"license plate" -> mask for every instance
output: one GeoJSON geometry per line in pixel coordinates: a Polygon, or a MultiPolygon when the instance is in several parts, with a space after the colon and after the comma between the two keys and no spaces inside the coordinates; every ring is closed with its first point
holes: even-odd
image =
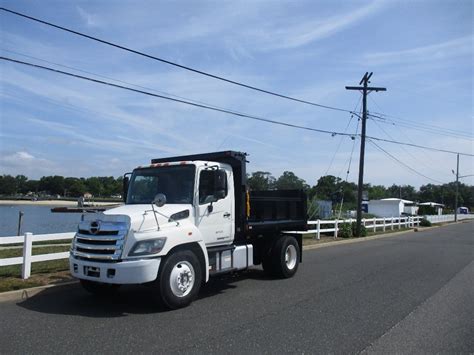
{"type": "Polygon", "coordinates": [[[86,276],[95,277],[100,277],[100,268],[98,267],[88,266],[84,266],[84,273],[86,276]]]}

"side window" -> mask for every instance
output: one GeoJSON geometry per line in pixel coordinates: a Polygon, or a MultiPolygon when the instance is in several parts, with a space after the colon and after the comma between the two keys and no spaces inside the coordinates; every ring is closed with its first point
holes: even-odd
{"type": "Polygon", "coordinates": [[[223,195],[220,196],[220,198],[227,196],[227,179],[226,175],[224,171],[217,176],[218,181],[216,181],[216,175],[214,170],[204,170],[200,172],[199,191],[199,204],[205,204],[216,201],[215,190],[216,186],[220,186],[224,187],[223,195]],[[219,180],[223,179],[223,181],[219,180]]]}

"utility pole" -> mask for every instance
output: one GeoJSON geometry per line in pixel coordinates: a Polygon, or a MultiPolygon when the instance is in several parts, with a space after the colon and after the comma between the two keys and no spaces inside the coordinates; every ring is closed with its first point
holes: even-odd
{"type": "Polygon", "coordinates": [[[457,161],[456,180],[456,184],[455,203],[455,222],[457,222],[458,207],[458,203],[459,185],[459,152],[457,155],[457,161]]]}
{"type": "Polygon", "coordinates": [[[365,147],[366,131],[367,109],[367,95],[372,91],[386,91],[386,88],[378,87],[370,87],[367,85],[371,82],[369,80],[373,73],[366,72],[358,85],[363,85],[362,87],[346,86],[345,88],[348,90],[355,90],[362,91],[363,97],[363,106],[362,125],[361,138],[360,155],[359,170],[358,187],[357,210],[356,232],[356,236],[360,238],[361,232],[362,208],[363,180],[364,169],[365,147]]]}

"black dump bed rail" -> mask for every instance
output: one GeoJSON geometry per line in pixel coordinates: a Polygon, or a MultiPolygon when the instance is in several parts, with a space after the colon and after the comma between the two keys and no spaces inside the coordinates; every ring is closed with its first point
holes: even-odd
{"type": "Polygon", "coordinates": [[[282,230],[307,230],[307,201],[306,194],[301,190],[272,190],[270,191],[250,191],[250,214],[247,221],[249,230],[255,233],[259,233],[278,232],[282,230]]]}

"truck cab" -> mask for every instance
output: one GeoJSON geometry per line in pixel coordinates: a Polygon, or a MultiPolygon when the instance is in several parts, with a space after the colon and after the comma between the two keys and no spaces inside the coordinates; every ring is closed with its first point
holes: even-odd
{"type": "Polygon", "coordinates": [[[296,271],[301,260],[301,240],[297,234],[292,235],[289,229],[300,230],[306,228],[306,197],[300,191],[266,192],[249,192],[246,182],[246,157],[244,153],[228,151],[168,158],[154,159],[150,165],[136,168],[129,177],[124,178],[124,205],[101,213],[84,215],[72,244],[70,259],[71,274],[80,280],[85,289],[95,294],[114,292],[121,284],[149,284],[158,300],[170,309],[187,306],[197,296],[201,285],[214,275],[246,269],[260,263],[268,273],[281,277],[292,277],[296,271]]]}

